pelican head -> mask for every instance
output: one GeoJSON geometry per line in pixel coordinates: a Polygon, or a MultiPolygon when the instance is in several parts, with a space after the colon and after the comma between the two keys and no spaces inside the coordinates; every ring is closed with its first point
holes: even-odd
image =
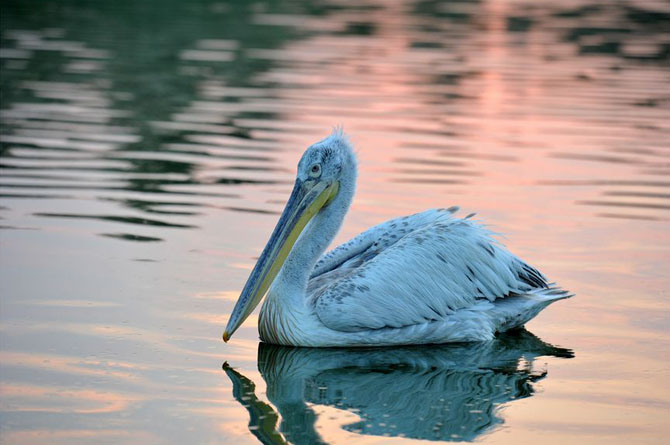
{"type": "Polygon", "coordinates": [[[328,137],[310,146],[303,155],[298,164],[295,185],[284,210],[269,240],[251,273],[234,308],[223,335],[223,340],[227,342],[234,333],[260,302],[289,256],[297,240],[309,222],[342,193],[342,184],[346,185],[347,195],[353,195],[353,186],[356,175],[356,160],[351,145],[339,127],[328,137]]]}

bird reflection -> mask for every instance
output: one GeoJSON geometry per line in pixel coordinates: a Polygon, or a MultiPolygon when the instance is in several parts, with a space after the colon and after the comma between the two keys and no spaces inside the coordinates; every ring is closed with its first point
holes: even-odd
{"type": "Polygon", "coordinates": [[[222,367],[234,384],[233,395],[251,414],[249,430],[264,443],[320,444],[324,442],[315,429],[316,414],[310,405],[324,405],[350,411],[360,417],[359,421],[343,426],[345,430],[359,434],[379,436],[400,436],[416,439],[448,441],[472,441],[482,434],[492,431],[504,422],[500,409],[511,401],[532,396],[534,392],[533,383],[544,378],[548,372],[533,365],[538,356],[573,357],[572,351],[547,344],[526,330],[517,330],[500,336],[491,341],[463,344],[393,348],[294,348],[260,343],[258,353],[258,368],[267,386],[267,398],[277,410],[256,397],[254,383],[226,364],[222,367]]]}

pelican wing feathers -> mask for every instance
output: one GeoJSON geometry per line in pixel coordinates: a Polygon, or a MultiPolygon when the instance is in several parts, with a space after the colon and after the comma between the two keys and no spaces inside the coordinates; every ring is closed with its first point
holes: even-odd
{"type": "MultiPolygon", "coordinates": [[[[444,320],[460,311],[481,309],[491,314],[498,313],[490,305],[511,296],[509,303],[521,296],[532,296],[543,307],[560,296],[562,291],[550,288],[542,274],[512,254],[492,237],[491,233],[470,217],[458,218],[452,216],[455,208],[428,211],[392,220],[372,228],[323,256],[316,266],[308,285],[308,294],[318,317],[325,326],[336,331],[355,332],[387,328],[401,328],[444,320]]],[[[514,320],[499,323],[512,325],[514,320]]]]}

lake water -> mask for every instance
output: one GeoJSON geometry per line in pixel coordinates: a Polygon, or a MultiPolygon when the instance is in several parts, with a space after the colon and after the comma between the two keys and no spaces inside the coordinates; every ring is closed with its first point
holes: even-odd
{"type": "Polygon", "coordinates": [[[670,8],[666,1],[372,1],[236,2],[155,0],[102,2],[24,0],[3,2],[1,21],[0,202],[0,443],[189,443],[408,444],[415,440],[502,443],[664,443],[670,416],[670,8]],[[341,123],[356,145],[360,160],[358,193],[337,243],[387,219],[433,207],[461,205],[461,216],[473,212],[504,237],[505,245],[577,296],[550,306],[520,332],[481,344],[362,350],[311,350],[259,345],[254,315],[226,345],[220,337],[233,305],[290,192],[299,155],[341,123]]]}

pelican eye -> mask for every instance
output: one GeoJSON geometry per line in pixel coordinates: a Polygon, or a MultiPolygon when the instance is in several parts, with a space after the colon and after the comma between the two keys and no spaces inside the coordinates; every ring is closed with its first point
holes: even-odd
{"type": "Polygon", "coordinates": [[[310,177],[315,178],[319,177],[321,174],[321,168],[320,164],[315,164],[310,168],[309,175],[310,177]]]}

